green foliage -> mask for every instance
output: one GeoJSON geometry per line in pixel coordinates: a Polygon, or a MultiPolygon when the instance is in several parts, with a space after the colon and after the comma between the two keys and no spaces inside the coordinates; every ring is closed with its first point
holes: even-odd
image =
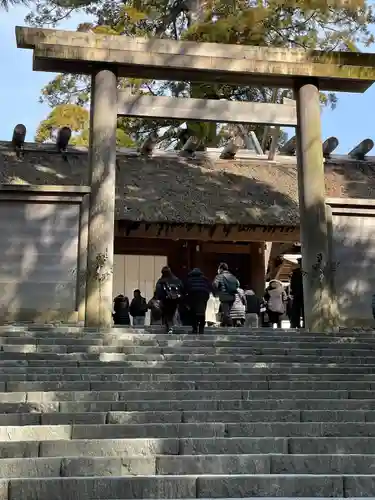
{"type": "Polygon", "coordinates": [[[0,0],[0,11],[4,9],[7,13],[8,12],[10,7],[12,6],[25,5],[29,5],[29,4],[28,0],[0,0]]]}
{"type": "Polygon", "coordinates": [[[67,127],[71,128],[72,132],[81,132],[88,128],[89,120],[89,112],[84,108],[74,104],[57,105],[51,112],[46,119],[41,122],[37,130],[35,138],[36,142],[44,142],[52,138],[55,131],[62,127],[67,127]]]}
{"type": "MultiPolygon", "coordinates": [[[[73,104],[59,104],[53,109],[46,119],[41,122],[37,130],[35,138],[36,142],[44,142],[50,140],[55,134],[57,130],[63,127],[69,127],[73,133],[69,144],[77,146],[89,146],[89,113],[86,108],[73,104]]],[[[116,133],[117,139],[117,145],[123,147],[131,147],[136,146],[134,142],[126,133],[122,128],[118,128],[116,133]]]]}
{"type": "MultiPolygon", "coordinates": [[[[261,0],[141,0],[57,0],[37,0],[36,7],[27,19],[33,25],[57,24],[61,18],[78,11],[90,16],[94,22],[79,25],[78,30],[130,36],[154,36],[173,39],[251,45],[330,50],[356,51],[359,44],[370,45],[374,40],[372,30],[375,20],[371,7],[362,0],[345,1],[341,0],[261,0]]],[[[191,84],[187,82],[160,82],[131,79],[123,79],[119,84],[134,91],[162,95],[263,102],[282,102],[283,97],[292,97],[291,92],[280,88],[276,93],[272,89],[243,86],[237,87],[213,84],[191,84]]],[[[88,77],[73,75],[58,75],[42,91],[41,100],[53,107],[60,105],[88,105],[90,93],[90,81],[88,77]]],[[[180,122],[173,120],[151,120],[121,118],[118,125],[127,137],[139,141],[152,131],[167,125],[177,127],[180,122]]],[[[215,124],[190,124],[191,129],[208,145],[219,145],[222,138],[215,124]]],[[[337,102],[336,94],[321,94],[322,105],[334,108],[337,102]]],[[[254,130],[261,141],[265,127],[245,125],[246,130],[254,130]]]]}

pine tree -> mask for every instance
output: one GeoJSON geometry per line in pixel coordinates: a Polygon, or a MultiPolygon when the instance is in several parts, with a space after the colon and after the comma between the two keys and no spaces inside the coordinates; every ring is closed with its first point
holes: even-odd
{"type": "MultiPolygon", "coordinates": [[[[77,30],[131,36],[153,36],[174,39],[250,45],[329,50],[356,51],[361,44],[369,45],[374,41],[371,29],[375,21],[371,6],[360,0],[248,0],[125,0],[121,2],[114,0],[59,0],[52,11],[46,8],[50,5],[50,0],[37,0],[36,10],[28,16],[28,22],[40,26],[47,22],[57,24],[61,18],[74,11],[80,11],[90,15],[96,21],[79,25],[77,30]]],[[[291,97],[289,90],[283,89],[258,88],[246,86],[235,87],[227,85],[203,84],[184,82],[160,82],[130,79],[125,79],[120,83],[134,92],[162,95],[263,102],[282,102],[282,97],[291,97]]],[[[90,84],[88,77],[77,75],[59,75],[42,90],[41,100],[52,106],[73,104],[86,106],[89,100],[90,84]]],[[[127,136],[139,141],[151,132],[168,125],[167,138],[171,138],[180,122],[168,120],[151,120],[128,118],[120,118],[119,127],[127,136]]],[[[219,145],[223,139],[223,134],[219,133],[216,124],[189,123],[189,128],[208,145],[219,145]]],[[[322,94],[322,104],[335,106],[337,100],[335,94],[322,94]]],[[[246,130],[255,130],[261,141],[264,127],[245,126],[246,130]]]]}

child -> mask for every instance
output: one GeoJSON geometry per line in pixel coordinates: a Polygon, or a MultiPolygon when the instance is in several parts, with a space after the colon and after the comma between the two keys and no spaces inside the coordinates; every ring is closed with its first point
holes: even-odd
{"type": "Polygon", "coordinates": [[[233,304],[230,310],[229,316],[233,326],[237,327],[238,326],[243,326],[245,322],[246,314],[246,300],[244,292],[241,288],[238,288],[235,297],[233,304]]]}
{"type": "Polygon", "coordinates": [[[148,308],[150,311],[150,317],[151,315],[150,321],[151,325],[161,325],[162,323],[162,313],[161,302],[154,296],[148,303],[148,308]]]}

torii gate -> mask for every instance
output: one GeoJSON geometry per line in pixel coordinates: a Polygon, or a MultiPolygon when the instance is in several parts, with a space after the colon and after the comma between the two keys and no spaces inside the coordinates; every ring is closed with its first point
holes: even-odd
{"type": "Polygon", "coordinates": [[[222,117],[225,110],[225,121],[252,121],[272,125],[293,125],[293,107],[278,104],[258,105],[241,103],[241,117],[237,103],[218,101],[179,99],[166,103],[165,98],[153,98],[151,103],[144,98],[133,98],[133,103],[117,87],[117,77],[129,77],[278,87],[294,89],[297,107],[297,155],[301,237],[305,303],[306,327],[315,333],[329,329],[332,322],[329,277],[320,271],[330,261],[328,244],[321,128],[319,90],[354,92],[364,92],[375,80],[375,54],[309,51],[208,43],[182,42],[160,39],[150,39],[21,27],[16,27],[17,46],[34,50],[34,70],[92,75],[90,142],[91,191],[89,220],[88,269],[86,288],[86,326],[107,327],[111,325],[113,244],[114,236],[116,149],[116,122],[118,113],[145,116],[144,105],[150,106],[149,116],[181,118],[221,121],[217,105],[222,117]],[[96,274],[99,256],[106,256],[105,263],[108,270],[99,283],[96,274]]]}

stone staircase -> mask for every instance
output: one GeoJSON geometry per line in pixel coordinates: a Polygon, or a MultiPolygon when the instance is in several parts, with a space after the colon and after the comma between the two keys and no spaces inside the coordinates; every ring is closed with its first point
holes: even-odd
{"type": "Polygon", "coordinates": [[[0,500],[100,500],[268,497],[375,497],[375,332],[345,332],[332,336],[273,330],[210,329],[201,337],[183,333],[166,335],[157,330],[116,329],[103,333],[72,327],[0,327],[0,500]]]}

